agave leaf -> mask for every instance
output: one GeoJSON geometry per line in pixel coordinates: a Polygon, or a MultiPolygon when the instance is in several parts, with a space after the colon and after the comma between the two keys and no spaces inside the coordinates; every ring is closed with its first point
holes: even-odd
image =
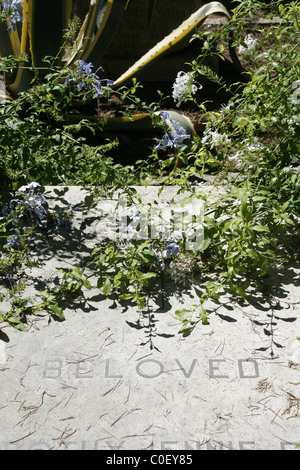
{"type": "MultiPolygon", "coordinates": [[[[153,119],[150,114],[146,113],[144,114],[138,114],[134,115],[129,118],[109,118],[105,126],[105,130],[142,131],[151,130],[153,133],[153,119]]],[[[187,134],[194,135],[195,131],[192,121],[186,116],[174,111],[168,110],[169,118],[170,122],[169,126],[172,131],[172,127],[171,120],[178,122],[185,130],[187,134]]],[[[160,111],[153,114],[160,116],[160,111]]]]}
{"type": "MultiPolygon", "coordinates": [[[[15,56],[19,56],[21,47],[20,44],[20,27],[18,22],[17,27],[8,34],[8,28],[10,25],[9,19],[5,22],[0,22],[0,57],[15,56]]],[[[17,74],[17,69],[12,77],[10,77],[10,84],[14,81],[17,74]]],[[[6,98],[6,95],[2,95],[2,98],[6,98]]],[[[5,2],[2,0],[2,4],[5,2]]]]}
{"type": "MultiPolygon", "coordinates": [[[[0,23],[0,31],[1,56],[5,56],[15,54],[13,55],[18,55],[20,50],[20,39],[19,32],[20,28],[18,23],[17,27],[8,34],[7,28],[10,26],[10,22],[8,19],[5,23],[0,23]]],[[[4,4],[4,1],[0,2],[0,3],[4,4]]]]}
{"type": "MultiPolygon", "coordinates": [[[[108,131],[115,132],[119,131],[128,132],[148,131],[153,133],[154,126],[153,122],[153,118],[150,113],[138,113],[140,114],[135,114],[129,117],[124,117],[108,118],[105,124],[105,130],[108,131]]],[[[191,120],[186,116],[172,110],[168,110],[169,118],[171,120],[177,121],[185,130],[187,134],[194,135],[195,133],[195,129],[191,120]]],[[[72,114],[63,116],[70,124],[79,122],[84,119],[95,122],[102,119],[101,117],[79,114],[72,114]]],[[[158,116],[160,116],[160,111],[153,113],[158,116]]],[[[169,126],[172,131],[171,122],[169,126]]]]}
{"type": "MultiPolygon", "coordinates": [[[[0,47],[1,45],[0,53],[0,57],[6,57],[15,55],[15,52],[13,48],[10,36],[7,33],[7,25],[4,23],[0,23],[0,47]]],[[[15,74],[11,77],[10,78],[10,82],[13,82],[15,78],[17,71],[15,71],[15,74]]],[[[1,95],[2,99],[6,95],[1,95]]]]}
{"type": "Polygon", "coordinates": [[[41,67],[45,66],[43,59],[47,56],[60,58],[62,53],[61,49],[64,34],[71,16],[72,8],[72,0],[42,0],[29,0],[28,19],[28,33],[30,41],[30,47],[33,67],[41,67]],[[58,56],[59,51],[60,55],[58,56]]]}
{"type": "Polygon", "coordinates": [[[77,37],[76,43],[75,43],[71,57],[69,59],[68,64],[71,64],[73,60],[81,59],[84,52],[89,46],[91,44],[96,26],[96,22],[97,18],[105,8],[107,4],[106,0],[96,0],[94,3],[90,2],[89,10],[86,15],[77,37]]]}
{"type": "MultiPolygon", "coordinates": [[[[140,113],[127,117],[108,118],[105,123],[105,130],[110,131],[142,131],[151,130],[153,133],[153,123],[150,113],[140,113]]],[[[80,114],[63,114],[62,117],[70,124],[74,124],[86,119],[92,122],[102,121],[102,117],[80,114]]]]}
{"type": "MultiPolygon", "coordinates": [[[[10,33],[10,39],[15,56],[23,52],[27,52],[31,58],[31,65],[34,67],[46,67],[43,60],[45,56],[55,57],[59,58],[58,54],[62,45],[64,32],[66,28],[71,15],[72,7],[72,0],[43,0],[43,2],[36,0],[23,0],[23,17],[24,21],[22,24],[21,38],[20,39],[17,30],[10,33]]],[[[10,89],[15,93],[25,90],[29,87],[34,75],[32,72],[20,66],[14,82],[10,85],[10,89]]]]}
{"type": "MultiPolygon", "coordinates": [[[[186,133],[192,136],[196,134],[195,129],[193,124],[191,120],[186,116],[177,112],[171,110],[166,112],[170,115],[169,116],[167,122],[167,123],[172,131],[173,130],[172,123],[172,121],[175,121],[179,123],[181,127],[185,129],[186,133]]],[[[160,114],[160,112],[156,113],[154,114],[160,114]]]]}
{"type": "Polygon", "coordinates": [[[186,20],[182,24],[146,53],[131,67],[115,81],[114,86],[118,87],[129,79],[137,74],[142,69],[151,64],[156,60],[165,54],[171,52],[183,42],[187,44],[194,30],[198,26],[200,26],[209,15],[217,13],[222,13],[230,20],[230,15],[225,6],[218,2],[210,2],[199,9],[186,20]]]}
{"type": "Polygon", "coordinates": [[[18,55],[20,51],[20,39],[19,34],[17,29],[14,29],[16,30],[12,30],[9,34],[9,37],[13,54],[16,55],[18,55]]]}
{"type": "MultiPolygon", "coordinates": [[[[12,31],[9,35],[13,50],[14,50],[14,55],[18,56],[20,53],[24,52],[29,53],[29,45],[27,39],[28,35],[27,32],[28,28],[29,8],[30,10],[29,0],[23,0],[23,17],[24,21],[22,24],[21,37],[19,37],[18,27],[15,31],[12,31]]],[[[20,64],[13,82],[9,87],[13,94],[26,89],[29,85],[33,77],[32,73],[28,70],[23,69],[22,64],[20,64]]]]}
{"type": "Polygon", "coordinates": [[[92,62],[95,68],[96,69],[101,66],[101,60],[105,52],[110,44],[119,25],[126,7],[125,0],[99,0],[95,0],[95,4],[91,7],[88,16],[88,21],[86,25],[85,37],[90,34],[89,38],[86,42],[83,38],[83,32],[81,32],[81,44],[83,52],[80,54],[77,48],[77,54],[72,58],[72,62],[80,58],[86,62],[92,62]],[[93,30],[96,31],[92,37],[93,30]]]}
{"type": "Polygon", "coordinates": [[[151,116],[147,112],[143,114],[137,114],[130,117],[107,118],[108,119],[105,125],[105,130],[110,131],[122,131],[126,132],[127,131],[142,131],[153,130],[153,122],[151,116]]]}
{"type": "Polygon", "coordinates": [[[147,5],[147,17],[148,25],[150,24],[153,12],[157,2],[157,0],[148,0],[147,5]]]}
{"type": "Polygon", "coordinates": [[[1,43],[0,57],[4,57],[6,56],[13,55],[14,53],[12,45],[10,40],[10,36],[7,33],[7,25],[4,23],[0,23],[0,45],[1,43]]]}

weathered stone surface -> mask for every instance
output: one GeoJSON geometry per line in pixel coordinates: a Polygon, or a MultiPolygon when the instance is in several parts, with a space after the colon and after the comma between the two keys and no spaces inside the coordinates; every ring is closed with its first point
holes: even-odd
{"type": "MultiPolygon", "coordinates": [[[[213,449],[292,450],[299,439],[299,376],[300,372],[299,323],[299,266],[291,265],[274,274],[274,300],[254,293],[249,303],[239,304],[227,294],[219,303],[206,305],[209,315],[209,325],[198,324],[191,335],[184,338],[178,333],[180,326],[174,315],[177,308],[192,308],[198,301],[197,289],[202,287],[196,283],[190,288],[166,279],[160,279],[146,309],[142,312],[129,305],[125,308],[102,296],[98,289],[92,289],[65,308],[66,322],[49,321],[48,314],[29,319],[29,332],[23,333],[1,324],[0,337],[0,419],[1,425],[0,450],[66,449],[83,450],[111,450],[118,456],[118,451],[147,449],[156,451],[165,450],[209,450],[213,449]]],[[[55,270],[83,261],[84,243],[87,253],[92,245],[94,228],[93,219],[97,214],[86,214],[76,210],[73,229],[69,233],[70,240],[62,236],[53,253],[44,252],[40,268],[32,269],[31,276],[40,285],[50,277],[54,280],[55,270]]],[[[45,194],[51,207],[75,207],[89,195],[78,188],[47,187],[45,194]]],[[[144,201],[150,201],[157,197],[157,188],[139,188],[144,201]]],[[[176,188],[169,188],[161,195],[161,204],[176,194],[176,188]]],[[[208,185],[203,191],[211,192],[212,188],[208,185]]],[[[34,284],[29,287],[34,298],[34,284]]]]}

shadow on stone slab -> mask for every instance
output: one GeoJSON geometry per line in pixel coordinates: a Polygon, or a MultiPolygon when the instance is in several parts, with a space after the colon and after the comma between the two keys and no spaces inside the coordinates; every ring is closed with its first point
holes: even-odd
{"type": "Polygon", "coordinates": [[[4,331],[0,329],[0,341],[5,341],[3,342],[8,343],[10,340],[8,336],[4,331]]]}

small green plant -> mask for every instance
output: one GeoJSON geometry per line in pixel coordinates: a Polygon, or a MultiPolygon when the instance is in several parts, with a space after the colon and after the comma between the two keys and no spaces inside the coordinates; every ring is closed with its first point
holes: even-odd
{"type": "MultiPolygon", "coordinates": [[[[43,302],[37,307],[31,299],[23,296],[23,292],[26,288],[26,276],[21,275],[26,269],[38,266],[38,253],[41,240],[45,234],[54,231],[58,231],[62,228],[68,228],[70,215],[67,211],[57,210],[50,210],[47,203],[40,189],[39,183],[33,182],[18,188],[18,194],[2,206],[2,216],[0,220],[0,244],[1,248],[0,263],[0,277],[3,288],[1,292],[1,301],[10,305],[5,313],[0,312],[0,321],[5,321],[19,329],[25,330],[24,322],[27,314],[36,312],[41,308],[48,309],[59,316],[58,306],[52,302],[53,294],[42,292],[43,302]]],[[[60,311],[60,317],[64,316],[60,311]]]]}
{"type": "Polygon", "coordinates": [[[110,243],[101,248],[96,248],[92,253],[94,267],[93,271],[97,278],[97,288],[100,288],[106,297],[111,295],[112,298],[130,301],[134,301],[140,310],[145,307],[145,292],[144,288],[148,286],[148,280],[158,274],[155,272],[145,271],[145,266],[155,265],[157,258],[153,250],[149,246],[151,242],[147,241],[141,244],[131,244],[117,247],[115,243],[110,243]]]}

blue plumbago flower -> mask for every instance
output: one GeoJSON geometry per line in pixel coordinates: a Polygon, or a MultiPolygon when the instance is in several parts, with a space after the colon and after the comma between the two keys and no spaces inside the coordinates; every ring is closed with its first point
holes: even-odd
{"type": "MultiPolygon", "coordinates": [[[[94,88],[99,98],[103,97],[102,82],[106,82],[107,85],[112,85],[114,81],[107,79],[99,79],[97,73],[99,70],[103,71],[103,67],[99,67],[95,73],[92,70],[94,66],[91,62],[87,63],[82,60],[78,60],[77,65],[76,72],[77,76],[76,78],[77,84],[77,88],[80,92],[84,89],[90,90],[94,88]]],[[[70,84],[71,78],[69,74],[66,80],[67,84],[70,84]]]]}
{"type": "Polygon", "coordinates": [[[171,147],[178,148],[183,144],[183,140],[191,138],[191,135],[186,133],[185,129],[176,121],[170,118],[170,114],[165,111],[161,111],[160,113],[164,122],[168,125],[169,131],[165,133],[158,145],[154,146],[156,150],[162,146],[164,148],[171,147]]]}
{"type": "Polygon", "coordinates": [[[25,201],[25,205],[27,205],[29,209],[29,214],[32,220],[36,221],[35,222],[38,226],[42,226],[42,223],[47,220],[48,212],[48,211],[43,205],[44,202],[45,204],[45,199],[43,195],[39,194],[35,196],[29,196],[25,201]]]}
{"type": "Polygon", "coordinates": [[[95,90],[97,93],[99,98],[103,97],[102,86],[102,82],[106,82],[106,85],[112,85],[114,83],[113,80],[107,79],[103,79],[99,80],[95,80],[95,84],[94,86],[95,90]]]}
{"type": "Polygon", "coordinates": [[[77,66],[77,70],[82,72],[87,75],[92,75],[93,73],[92,71],[93,65],[90,61],[90,63],[87,63],[82,60],[78,60],[77,66]]]}
{"type": "MultiPolygon", "coordinates": [[[[41,187],[39,183],[33,182],[19,187],[19,192],[23,193],[22,198],[18,199],[11,199],[9,203],[2,208],[2,215],[7,218],[11,228],[10,230],[11,234],[7,236],[6,243],[12,248],[17,248],[20,246],[23,235],[27,241],[33,242],[35,248],[38,248],[39,244],[34,236],[32,236],[32,229],[39,227],[43,229],[48,228],[48,222],[52,220],[47,206],[45,197],[34,189],[41,187]]],[[[62,228],[69,229],[69,217],[67,212],[59,209],[56,212],[55,229],[58,230],[62,228]]]]}
{"type": "MultiPolygon", "coordinates": [[[[175,242],[171,242],[165,245],[165,250],[159,250],[157,254],[157,264],[160,265],[162,270],[165,270],[165,261],[166,257],[168,259],[172,257],[172,255],[174,255],[178,254],[180,250],[180,246],[176,243],[175,242]]],[[[152,248],[152,245],[150,245],[150,248],[152,248]]]]}
{"type": "Polygon", "coordinates": [[[6,29],[10,32],[16,28],[16,23],[19,22],[23,22],[24,20],[18,10],[18,6],[22,4],[22,0],[5,0],[3,5],[2,5],[4,13],[9,20],[10,22],[10,26],[6,29]]]}
{"type": "Polygon", "coordinates": [[[47,219],[48,213],[47,209],[42,205],[46,202],[44,196],[37,191],[35,195],[35,189],[40,188],[40,184],[36,182],[32,182],[22,186],[17,190],[24,194],[24,200],[20,200],[12,199],[10,202],[10,208],[19,206],[20,210],[22,205],[27,206],[30,218],[39,226],[43,226],[42,225],[47,219]]]}
{"type": "Polygon", "coordinates": [[[8,215],[8,206],[5,204],[2,209],[2,215],[3,217],[7,217],[8,215]]]}
{"type": "Polygon", "coordinates": [[[175,255],[179,253],[180,249],[179,245],[173,242],[171,243],[169,243],[166,247],[166,254],[167,258],[169,258],[173,255],[175,255]]]}
{"type": "Polygon", "coordinates": [[[19,242],[20,242],[19,236],[15,235],[12,235],[7,238],[7,243],[10,247],[14,248],[19,246],[19,242]]]}

